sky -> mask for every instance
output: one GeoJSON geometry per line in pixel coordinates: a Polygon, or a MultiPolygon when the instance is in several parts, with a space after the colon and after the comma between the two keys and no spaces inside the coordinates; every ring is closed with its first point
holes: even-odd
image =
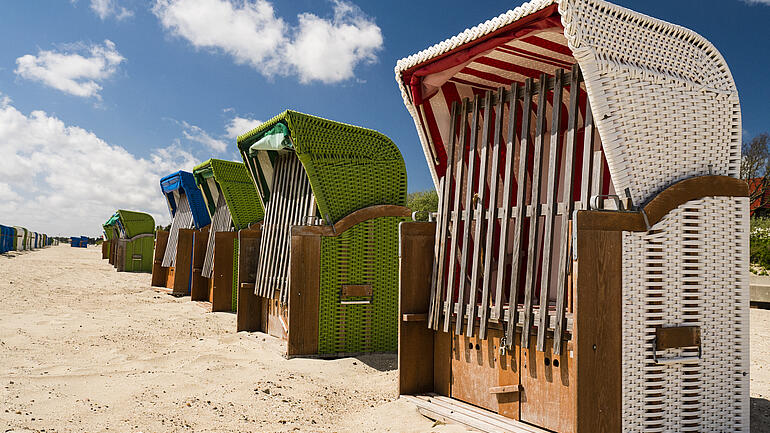
{"type": "MultiPolygon", "coordinates": [[[[433,187],[416,131],[394,80],[395,62],[519,5],[519,1],[486,0],[472,4],[455,0],[385,1],[359,0],[0,0],[0,224],[21,226],[51,235],[101,235],[101,225],[118,207],[151,213],[159,224],[169,224],[168,208],[158,186],[160,177],[211,158],[239,160],[235,137],[287,109],[375,129],[390,137],[398,146],[406,162],[410,193],[433,187]]],[[[618,0],[614,3],[697,31],[716,46],[729,64],[740,93],[745,140],[770,129],[770,88],[767,78],[770,67],[770,0],[618,0]]]]}

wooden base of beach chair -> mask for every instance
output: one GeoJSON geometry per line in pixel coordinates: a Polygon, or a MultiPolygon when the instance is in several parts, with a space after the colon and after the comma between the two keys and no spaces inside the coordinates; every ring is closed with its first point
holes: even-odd
{"type": "Polygon", "coordinates": [[[261,298],[255,295],[254,289],[256,277],[256,269],[259,256],[259,250],[261,239],[261,230],[258,226],[253,229],[246,229],[238,231],[238,263],[236,287],[237,291],[237,318],[236,331],[259,331],[261,326],[262,306],[261,298]]]}
{"type": "Polygon", "coordinates": [[[190,294],[192,301],[208,301],[208,279],[202,276],[202,270],[205,257],[208,235],[208,225],[202,229],[196,230],[193,240],[191,273],[190,294]]]}
{"type": "Polygon", "coordinates": [[[168,241],[169,233],[168,231],[158,230],[156,234],[151,281],[151,285],[155,287],[167,287],[168,272],[168,268],[162,267],[162,263],[168,241]]]}

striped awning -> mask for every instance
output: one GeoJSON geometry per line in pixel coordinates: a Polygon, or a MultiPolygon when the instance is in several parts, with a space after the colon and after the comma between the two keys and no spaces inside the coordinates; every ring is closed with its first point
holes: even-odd
{"type": "MultiPolygon", "coordinates": [[[[432,163],[430,167],[436,183],[445,174],[447,158],[445,143],[448,142],[451,104],[490,90],[495,91],[502,86],[509,86],[514,83],[523,84],[527,78],[539,79],[542,73],[553,75],[558,68],[569,70],[575,61],[567,42],[556,5],[551,4],[520,18],[513,23],[489,34],[457,46],[443,54],[431,56],[421,53],[402,60],[396,68],[397,76],[414,109],[420,134],[427,142],[426,155],[432,163]]],[[[553,101],[549,99],[547,110],[549,119],[553,101]]],[[[586,97],[583,90],[581,100],[586,97]]],[[[568,100],[568,92],[563,99],[568,100]]]]}

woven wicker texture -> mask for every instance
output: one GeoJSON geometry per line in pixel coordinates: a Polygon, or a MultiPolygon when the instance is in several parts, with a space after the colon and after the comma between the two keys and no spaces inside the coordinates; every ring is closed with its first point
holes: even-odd
{"type": "MultiPolygon", "coordinates": [[[[336,237],[323,237],[321,243],[321,268],[319,322],[319,354],[396,351],[398,337],[397,328],[399,278],[398,273],[398,224],[408,219],[399,217],[381,217],[360,223],[336,237]],[[341,305],[341,287],[348,284],[357,285],[371,285],[373,292],[370,304],[341,305]]],[[[365,300],[370,298],[353,297],[344,299],[348,301],[365,300]]]]}
{"type": "Polygon", "coordinates": [[[238,273],[239,269],[238,265],[239,259],[239,241],[237,237],[234,239],[233,254],[233,265],[232,286],[232,290],[231,311],[237,311],[238,280],[238,273]]]}
{"type": "MultiPolygon", "coordinates": [[[[278,122],[285,122],[289,129],[296,153],[307,173],[321,216],[331,225],[357,209],[380,204],[405,205],[407,186],[406,168],[399,150],[389,138],[379,132],[288,110],[238,138],[238,146],[256,181],[259,177],[258,158],[251,158],[248,154],[249,147],[278,122]]],[[[263,201],[269,200],[269,191],[261,191],[263,201]]]]}
{"type": "Polygon", "coordinates": [[[161,178],[160,182],[161,190],[166,198],[172,218],[175,216],[178,205],[178,199],[179,195],[186,195],[189,206],[193,216],[194,228],[199,229],[210,223],[210,218],[201,190],[197,187],[192,173],[183,171],[179,171],[161,178]]]}
{"type": "MultiPolygon", "coordinates": [[[[745,373],[749,371],[748,226],[748,198],[707,198],[686,203],[670,213],[647,233],[623,233],[623,432],[740,432],[749,430],[749,380],[745,373]],[[681,325],[701,326],[701,360],[657,365],[653,359],[653,342],[656,326],[676,326],[681,325]]],[[[681,356],[697,356],[697,349],[670,349],[657,353],[659,359],[681,356]]]]}
{"type": "Polygon", "coordinates": [[[141,234],[152,234],[155,230],[155,223],[153,218],[148,214],[140,212],[124,210],[118,210],[117,213],[119,216],[119,223],[124,231],[127,238],[131,238],[141,234]]]}
{"type": "Polygon", "coordinates": [[[243,163],[215,159],[211,159],[193,168],[193,173],[196,183],[203,191],[209,210],[210,215],[213,215],[215,201],[209,199],[212,197],[209,184],[203,180],[213,176],[225,198],[235,228],[239,230],[247,227],[251,224],[261,221],[264,216],[264,211],[255,187],[247,169],[243,163]]]}
{"type": "Polygon", "coordinates": [[[406,105],[415,122],[436,186],[439,182],[431,142],[423,122],[422,106],[415,106],[407,84],[402,81],[402,72],[431,61],[450,52],[469,47],[483,37],[553,4],[558,4],[563,26],[563,38],[557,43],[569,49],[582,70],[615,190],[622,191],[628,188],[635,203],[643,203],[666,186],[686,177],[709,174],[737,176],[740,162],[741,119],[738,95],[730,72],[720,53],[706,40],[692,31],[598,0],[534,0],[400,61],[396,65],[396,78],[406,105]]]}

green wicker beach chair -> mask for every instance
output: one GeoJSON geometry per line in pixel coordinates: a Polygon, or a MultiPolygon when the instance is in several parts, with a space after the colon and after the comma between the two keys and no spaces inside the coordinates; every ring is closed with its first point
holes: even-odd
{"type": "Polygon", "coordinates": [[[292,111],[286,111],[238,138],[239,149],[257,187],[266,212],[254,285],[256,294],[266,305],[267,317],[254,317],[250,328],[287,338],[287,356],[310,355],[336,355],[354,353],[396,351],[397,341],[398,277],[398,224],[408,219],[410,212],[405,206],[407,186],[405,165],[399,150],[389,138],[378,132],[292,111]]]}
{"type": "MultiPolygon", "coordinates": [[[[251,225],[262,221],[264,212],[255,188],[244,163],[215,159],[211,159],[193,168],[193,174],[196,183],[201,190],[211,219],[205,256],[200,274],[210,281],[209,300],[212,304],[212,311],[235,311],[237,307],[237,282],[238,242],[236,235],[238,230],[245,229],[251,225]],[[215,264],[223,261],[231,265],[225,270],[222,266],[215,270],[215,264]],[[215,242],[218,236],[223,237],[223,242],[218,244],[215,242]],[[226,235],[216,235],[219,233],[230,233],[226,235]]],[[[197,291],[195,287],[191,290],[197,291]]]]}
{"type": "Polygon", "coordinates": [[[118,210],[108,223],[112,222],[114,235],[113,242],[115,249],[112,253],[113,263],[119,272],[151,272],[154,246],[155,223],[153,217],[145,213],[125,210],[118,210]]]}

